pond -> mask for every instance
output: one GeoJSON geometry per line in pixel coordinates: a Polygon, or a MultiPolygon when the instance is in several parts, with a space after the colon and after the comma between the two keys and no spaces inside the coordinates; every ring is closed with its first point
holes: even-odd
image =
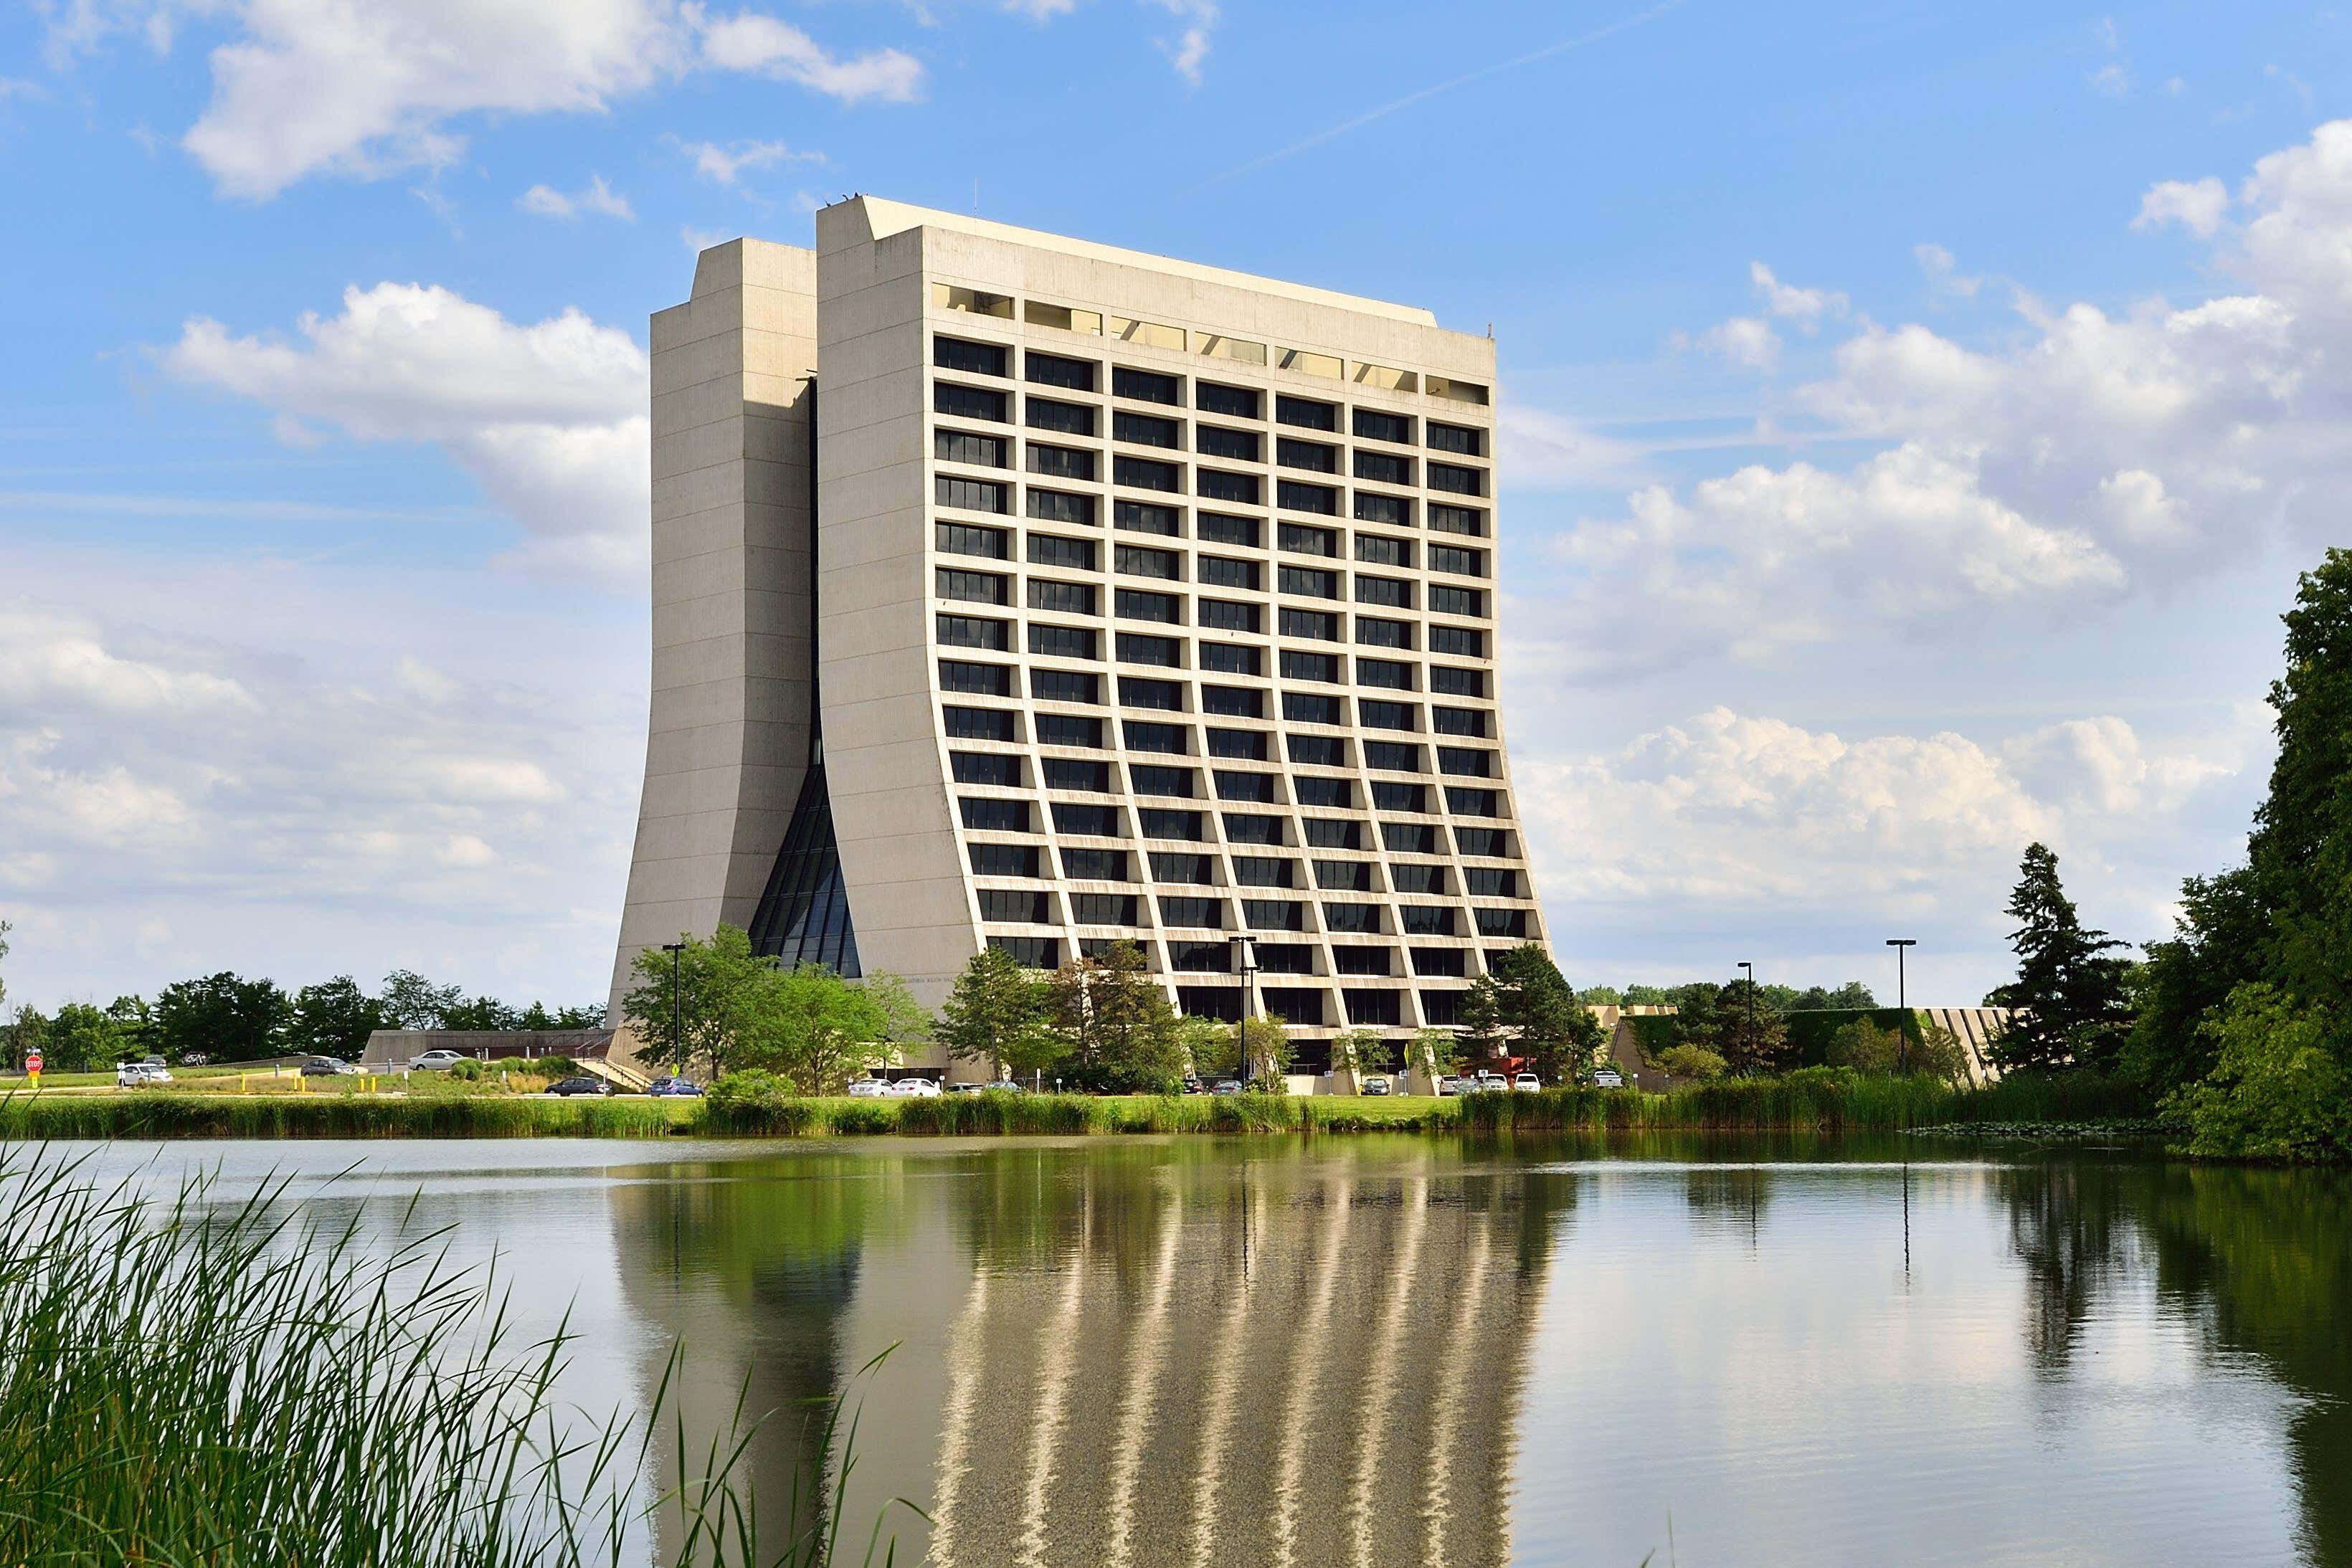
{"type": "Polygon", "coordinates": [[[117,1145],[101,1161],[165,1185],[189,1167],[219,1168],[225,1198],[280,1170],[314,1207],[388,1216],[412,1196],[465,1260],[497,1259],[529,1321],[583,1330],[569,1392],[593,1409],[640,1407],[682,1337],[691,1415],[718,1420],[740,1393],[775,1417],[753,1454],[765,1512],[816,1462],[803,1413],[890,1350],[856,1385],[863,1412],[844,1532],[860,1536],[892,1495],[921,1504],[933,1523],[894,1514],[901,1563],[1067,1565],[1829,1563],[2352,1563],[2352,1185],[2337,1175],[2178,1166],[2113,1150],[2050,1155],[1912,1143],[1676,1139],[1507,1144],[1370,1135],[1315,1140],[874,1140],[795,1144],[523,1142],[117,1145]]]}

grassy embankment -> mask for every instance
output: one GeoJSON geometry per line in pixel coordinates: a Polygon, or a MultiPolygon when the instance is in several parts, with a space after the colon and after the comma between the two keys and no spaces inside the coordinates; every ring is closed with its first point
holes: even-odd
{"type": "Polygon", "coordinates": [[[14,1096],[0,1100],[0,1138],[399,1138],[721,1135],[779,1137],[888,1134],[967,1135],[1550,1131],[1888,1132],[1954,1125],[2057,1125],[2145,1117],[2147,1108],[2108,1084],[2088,1080],[2017,1078],[1985,1091],[1962,1091],[1929,1082],[1811,1071],[1775,1079],[1727,1081],[1660,1094],[1582,1088],[1454,1098],[961,1096],[911,1100],[779,1099],[744,1105],[626,1097],[561,1101],[488,1092],[389,1098],[355,1093],[239,1095],[149,1090],[105,1096],[14,1096]]]}

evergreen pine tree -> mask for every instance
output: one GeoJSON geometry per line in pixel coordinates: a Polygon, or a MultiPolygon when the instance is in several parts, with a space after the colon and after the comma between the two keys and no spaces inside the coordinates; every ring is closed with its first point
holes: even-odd
{"type": "Polygon", "coordinates": [[[2056,853],[2037,841],[2027,848],[2007,911],[2019,924],[2010,942],[2019,959],[2018,979],[1988,994],[1985,1005],[2016,1009],[1991,1051],[2004,1068],[2085,1066],[2104,1069],[2113,1062],[2128,1022],[2125,988],[2128,965],[2111,954],[2124,946],[2103,931],[2085,928],[2062,884],[2056,853]]]}

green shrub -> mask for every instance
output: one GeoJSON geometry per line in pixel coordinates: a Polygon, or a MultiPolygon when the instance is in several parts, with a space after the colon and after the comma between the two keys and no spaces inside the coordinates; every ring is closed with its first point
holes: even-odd
{"type": "Polygon", "coordinates": [[[479,1082],[484,1076],[483,1063],[472,1059],[463,1059],[451,1065],[447,1071],[448,1076],[461,1082],[479,1082]]]}
{"type": "Polygon", "coordinates": [[[2340,1163],[2352,1158],[2352,1074],[2329,1012],[2319,1007],[2295,1007],[2270,985],[2239,985],[2215,1017],[2200,1026],[2218,1047],[2217,1063],[2208,1079],[2178,1092],[2167,1107],[2187,1123],[2191,1153],[2214,1156],[2340,1163]]]}
{"type": "Polygon", "coordinates": [[[1680,1044],[1668,1047],[1659,1056],[1657,1065],[1673,1075],[1696,1082],[1710,1082],[1723,1077],[1727,1068],[1724,1057],[1710,1050],[1694,1044],[1680,1044]]]}

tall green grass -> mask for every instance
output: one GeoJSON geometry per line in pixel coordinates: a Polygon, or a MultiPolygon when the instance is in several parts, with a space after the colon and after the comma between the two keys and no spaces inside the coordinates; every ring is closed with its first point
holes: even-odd
{"type": "Polygon", "coordinates": [[[1696,1130],[1736,1132],[1886,1132],[1960,1123],[2048,1123],[2140,1118],[2148,1114],[2144,1098],[2124,1086],[2084,1074],[2018,1075],[1984,1089],[1962,1089],[1926,1078],[1867,1076],[1839,1069],[1812,1068],[1776,1077],[1725,1080],[1656,1093],[1572,1087],[1526,1093],[1478,1094],[1462,1100],[1462,1126],[1485,1133],[1516,1130],[1569,1131],[1696,1130]]]}
{"type": "Polygon", "coordinates": [[[697,1115],[690,1103],[635,1097],[551,1099],[483,1096],[394,1098],[341,1094],[246,1096],[163,1092],[99,1095],[15,1094],[0,1100],[0,1138],[25,1140],[140,1139],[448,1138],[562,1136],[655,1137],[693,1129],[697,1115]]]}
{"type": "Polygon", "coordinates": [[[487,1274],[450,1269],[436,1235],[394,1235],[384,1247],[363,1244],[355,1218],[334,1229],[300,1220],[278,1186],[239,1204],[213,1206],[201,1181],[158,1203],[88,1181],[76,1162],[0,1153],[0,1192],[10,1207],[0,1238],[0,1563],[204,1565],[207,1568],[574,1568],[648,1561],[656,1538],[677,1568],[766,1563],[817,1568],[835,1561],[854,1427],[842,1428],[846,1390],[826,1416],[824,1448],[844,1451],[834,1489],[784,1512],[789,1540],[761,1542],[757,1500],[739,1480],[755,1422],[701,1440],[667,1418],[677,1354],[643,1419],[593,1424],[566,1413],[555,1396],[571,1336],[522,1342],[487,1274]],[[674,1442],[677,1487],[655,1496],[645,1479],[674,1442]]]}

